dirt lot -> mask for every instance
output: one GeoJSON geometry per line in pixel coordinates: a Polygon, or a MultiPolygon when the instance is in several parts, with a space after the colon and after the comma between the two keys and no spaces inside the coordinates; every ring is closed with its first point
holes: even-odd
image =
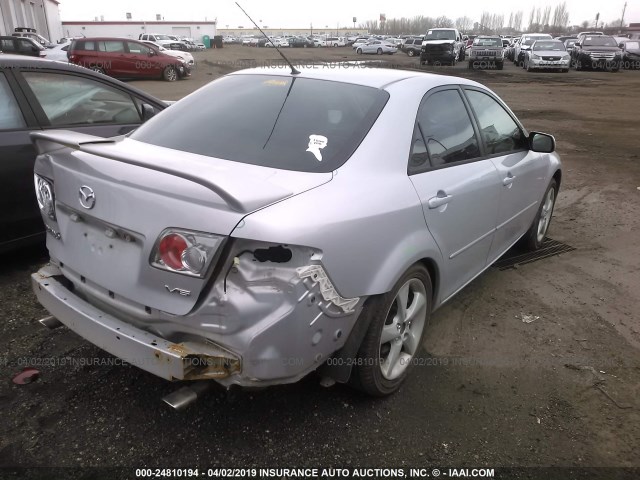
{"type": "MultiPolygon", "coordinates": [[[[103,365],[110,357],[66,329],[47,331],[36,322],[46,314],[30,291],[28,275],[47,259],[41,250],[24,251],[2,259],[0,278],[0,408],[0,466],[128,466],[132,467],[367,466],[389,467],[412,466],[595,466],[640,467],[640,266],[640,164],[637,121],[640,110],[640,71],[604,72],[528,73],[508,63],[503,71],[468,71],[465,65],[424,70],[473,78],[495,90],[509,104],[528,129],[554,133],[564,164],[564,177],[549,236],[576,247],[576,251],[504,271],[491,268],[434,315],[426,335],[425,366],[419,366],[398,394],[384,400],[371,400],[340,386],[324,390],[313,375],[298,384],[259,392],[241,392],[234,400],[217,390],[182,414],[170,410],[159,399],[176,387],[132,367],[103,365]],[[13,385],[11,378],[27,361],[38,363],[42,378],[26,386],[13,385]],[[71,357],[74,365],[46,365],[47,360],[71,357]],[[531,323],[523,323],[523,313],[540,317],[531,323]],[[97,357],[99,364],[79,365],[97,357]]],[[[164,99],[178,99],[228,71],[279,57],[271,50],[236,46],[195,54],[199,64],[192,78],[174,83],[138,81],[133,84],[164,99]]],[[[288,49],[292,60],[321,61],[361,60],[349,49],[288,49]]],[[[418,68],[418,61],[399,54],[392,57],[366,57],[399,68],[418,68]]]]}

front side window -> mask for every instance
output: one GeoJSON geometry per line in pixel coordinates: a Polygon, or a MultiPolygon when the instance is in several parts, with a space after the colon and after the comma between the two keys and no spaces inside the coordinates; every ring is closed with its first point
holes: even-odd
{"type": "Polygon", "coordinates": [[[273,168],[306,172],[330,172],[338,168],[350,157],[369,131],[388,99],[388,93],[380,89],[338,82],[283,76],[238,74],[226,77],[211,83],[174,105],[166,112],[145,123],[130,137],[136,140],[164,147],[227,160],[273,168]]]}
{"type": "Polygon", "coordinates": [[[457,90],[445,90],[430,95],[420,108],[418,115],[418,124],[423,136],[432,167],[436,167],[456,162],[469,160],[480,156],[479,142],[475,135],[470,117],[457,90]]]}
{"type": "Polygon", "coordinates": [[[510,152],[527,148],[527,142],[524,135],[514,120],[497,101],[487,94],[473,90],[467,90],[466,94],[477,118],[481,134],[489,155],[510,152]]]}
{"type": "Polygon", "coordinates": [[[95,80],[71,75],[42,72],[24,72],[23,76],[40,104],[51,126],[65,126],[87,124],[121,124],[140,123],[141,119],[133,100],[130,96],[95,80]]]}
{"type": "Polygon", "coordinates": [[[18,40],[17,38],[18,48],[18,52],[25,53],[30,53],[34,51],[34,49],[40,50],[41,49],[37,47],[35,43],[34,43],[28,39],[23,38],[19,38],[18,40]]]}
{"type": "Polygon", "coordinates": [[[25,127],[25,122],[16,100],[3,73],[0,73],[0,130],[8,130],[17,129],[25,127]]]}

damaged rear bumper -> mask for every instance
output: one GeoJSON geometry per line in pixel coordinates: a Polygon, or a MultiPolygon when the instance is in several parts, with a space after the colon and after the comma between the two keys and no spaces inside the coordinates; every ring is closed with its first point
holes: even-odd
{"type": "Polygon", "coordinates": [[[33,289],[39,301],[49,312],[70,329],[85,339],[111,354],[124,360],[129,364],[168,380],[200,380],[204,379],[221,380],[242,371],[241,358],[220,347],[206,343],[189,342],[181,343],[173,343],[122,321],[104,312],[81,299],[56,278],[61,274],[56,266],[47,266],[31,276],[33,289]]]}

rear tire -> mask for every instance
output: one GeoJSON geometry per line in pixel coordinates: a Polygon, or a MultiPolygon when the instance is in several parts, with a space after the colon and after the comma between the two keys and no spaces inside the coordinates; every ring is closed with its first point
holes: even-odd
{"type": "Polygon", "coordinates": [[[558,191],[558,186],[556,180],[552,179],[545,193],[535,218],[530,228],[520,241],[522,245],[529,250],[534,251],[540,248],[547,234],[551,221],[558,191]]]}
{"type": "Polygon", "coordinates": [[[378,48],[377,51],[377,55],[381,55],[383,54],[383,50],[380,48],[378,48]]]}
{"type": "Polygon", "coordinates": [[[96,66],[91,66],[90,69],[91,70],[98,73],[102,74],[106,74],[105,70],[100,67],[96,66]]]}
{"type": "Polygon", "coordinates": [[[361,48],[358,48],[356,51],[357,54],[359,55],[363,53],[361,48]]]}
{"type": "Polygon", "coordinates": [[[432,306],[432,283],[428,272],[422,264],[415,264],[403,275],[390,292],[372,297],[366,301],[361,315],[370,317],[369,328],[360,346],[355,367],[350,382],[355,387],[372,396],[387,396],[397,391],[407,376],[413,364],[413,359],[420,349],[426,326],[429,320],[432,306]]]}

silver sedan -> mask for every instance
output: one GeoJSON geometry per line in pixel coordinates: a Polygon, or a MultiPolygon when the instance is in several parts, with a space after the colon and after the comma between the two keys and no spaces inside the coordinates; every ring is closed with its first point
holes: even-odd
{"type": "Polygon", "coordinates": [[[385,54],[389,54],[391,55],[397,53],[397,48],[395,45],[384,42],[384,41],[375,40],[359,46],[355,49],[357,54],[376,54],[380,55],[385,54]]]}
{"type": "Polygon", "coordinates": [[[31,278],[38,300],[63,324],[96,345],[142,369],[169,380],[210,380],[224,385],[263,386],[295,382],[317,369],[327,381],[348,382],[374,396],[396,392],[415,363],[430,315],[486,269],[518,241],[532,250],[540,247],[548,231],[561,180],[561,165],[552,135],[528,131],[495,93],[478,83],[461,78],[389,69],[316,69],[298,70],[247,69],[217,79],[149,120],[131,135],[105,139],[59,129],[31,133],[39,151],[35,169],[36,194],[47,231],[51,262],[31,278]]]}

